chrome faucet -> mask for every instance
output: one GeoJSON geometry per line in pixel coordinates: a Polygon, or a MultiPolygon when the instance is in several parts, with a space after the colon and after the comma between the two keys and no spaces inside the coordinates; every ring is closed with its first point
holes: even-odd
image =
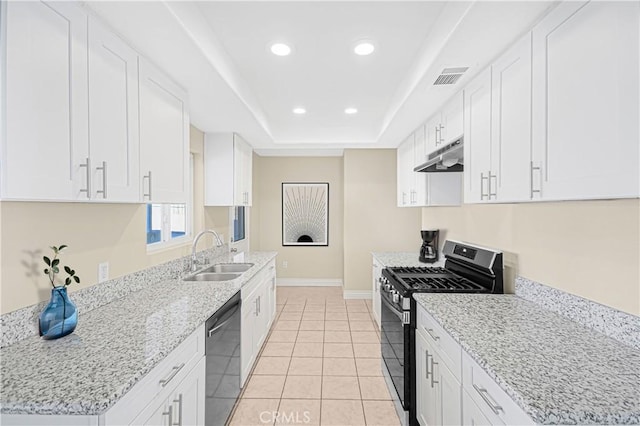
{"type": "Polygon", "coordinates": [[[220,247],[224,244],[218,233],[212,229],[204,230],[197,234],[197,235],[194,239],[192,246],[191,261],[191,266],[190,268],[191,272],[195,272],[197,269],[197,262],[196,247],[199,240],[203,235],[208,233],[212,234],[215,238],[216,242],[216,247],[220,247]]]}

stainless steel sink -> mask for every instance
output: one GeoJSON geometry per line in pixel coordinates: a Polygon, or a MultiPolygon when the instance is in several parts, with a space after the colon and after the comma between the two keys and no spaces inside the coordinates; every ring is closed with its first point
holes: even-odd
{"type": "Polygon", "coordinates": [[[200,273],[241,273],[246,271],[251,268],[255,264],[251,263],[218,263],[206,268],[199,272],[200,273]]]}
{"type": "Polygon", "coordinates": [[[183,281],[228,281],[237,278],[242,274],[238,273],[219,273],[207,272],[203,271],[196,274],[185,277],[183,281]]]}

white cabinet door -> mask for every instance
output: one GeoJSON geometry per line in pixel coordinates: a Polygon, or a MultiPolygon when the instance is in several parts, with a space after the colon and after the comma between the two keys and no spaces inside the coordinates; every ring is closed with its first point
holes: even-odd
{"type": "Polygon", "coordinates": [[[93,18],[89,20],[89,48],[88,52],[89,76],[89,138],[91,165],[91,199],[124,202],[140,202],[140,190],[138,123],[138,74],[137,53],[93,18]]]}
{"type": "Polygon", "coordinates": [[[462,420],[461,424],[472,426],[488,426],[492,424],[485,416],[474,401],[469,395],[466,390],[462,390],[462,420]]]}
{"type": "Polygon", "coordinates": [[[257,303],[258,295],[255,291],[247,295],[242,295],[241,337],[241,385],[243,386],[255,361],[257,353],[254,348],[254,329],[258,312],[257,303]]]}
{"type": "Polygon", "coordinates": [[[426,152],[427,156],[437,149],[442,145],[440,134],[441,114],[439,112],[429,119],[427,121],[424,126],[425,128],[426,152]]]}
{"type": "Polygon", "coordinates": [[[411,205],[412,194],[411,181],[413,171],[411,165],[414,153],[413,148],[413,140],[412,136],[406,139],[397,149],[397,186],[398,206],[401,207],[411,205]]]}
{"type": "Polygon", "coordinates": [[[187,426],[196,426],[204,424],[205,410],[205,398],[206,362],[204,356],[195,368],[190,373],[176,388],[169,402],[173,406],[172,410],[173,424],[187,426]]]}
{"type": "Polygon", "coordinates": [[[421,124],[414,132],[414,167],[415,167],[424,163],[427,161],[427,148],[426,133],[425,126],[421,124]]]}
{"type": "Polygon", "coordinates": [[[639,36],[640,2],[563,2],[549,13],[533,30],[533,167],[533,184],[535,192],[533,197],[547,200],[634,197],[639,195],[639,83],[639,36]]]}
{"type": "Polygon", "coordinates": [[[451,142],[462,136],[464,131],[463,120],[463,98],[462,91],[453,97],[443,108],[441,114],[440,138],[443,144],[446,144],[451,142]]]}
{"type": "Polygon", "coordinates": [[[233,133],[206,133],[205,138],[204,156],[205,160],[205,206],[252,206],[252,173],[253,151],[252,146],[238,135],[233,133]]]}
{"type": "Polygon", "coordinates": [[[491,171],[489,184],[491,189],[490,200],[505,201],[522,201],[530,199],[531,101],[531,35],[528,33],[492,65],[492,96],[491,171]]]}
{"type": "Polygon", "coordinates": [[[440,420],[439,424],[455,426],[462,424],[462,387],[460,383],[449,369],[445,363],[438,360],[438,383],[440,390],[440,399],[439,403],[440,420]]]}
{"type": "Polygon", "coordinates": [[[430,426],[438,424],[437,410],[438,406],[438,390],[435,383],[436,379],[433,376],[432,356],[436,353],[421,333],[416,332],[416,354],[416,416],[419,423],[423,426],[430,426]]]}
{"type": "Polygon", "coordinates": [[[72,3],[18,2],[7,2],[5,22],[6,23],[5,102],[6,119],[3,126],[5,134],[2,152],[2,197],[6,199],[73,200],[88,197],[86,160],[88,156],[87,131],[87,16],[72,3]]]}
{"type": "Polygon", "coordinates": [[[189,157],[189,119],[186,95],[176,84],[145,60],[141,58],[139,62],[139,97],[140,147],[142,182],[142,189],[144,200],[156,203],[186,203],[189,191],[188,165],[189,157]]]}
{"type": "Polygon", "coordinates": [[[464,133],[465,137],[464,146],[464,198],[467,203],[479,202],[488,198],[488,189],[489,173],[491,166],[491,71],[490,66],[475,78],[464,90],[464,133]]]}
{"type": "Polygon", "coordinates": [[[240,206],[251,206],[252,166],[252,147],[238,135],[234,133],[234,158],[233,162],[234,166],[234,179],[233,183],[234,187],[234,204],[240,206]]]}

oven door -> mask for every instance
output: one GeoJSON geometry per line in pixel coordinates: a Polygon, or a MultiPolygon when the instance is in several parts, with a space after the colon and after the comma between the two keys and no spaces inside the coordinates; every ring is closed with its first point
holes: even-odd
{"type": "Polygon", "coordinates": [[[404,410],[409,410],[409,373],[410,363],[408,359],[409,355],[410,333],[410,325],[403,325],[403,313],[388,298],[386,292],[381,291],[381,354],[390,377],[400,401],[404,410]]]}

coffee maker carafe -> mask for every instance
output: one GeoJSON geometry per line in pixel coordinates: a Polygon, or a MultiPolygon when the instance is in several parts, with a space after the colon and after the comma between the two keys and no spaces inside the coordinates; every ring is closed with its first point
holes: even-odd
{"type": "Polygon", "coordinates": [[[423,242],[420,250],[419,261],[425,263],[435,263],[438,259],[438,242],[439,230],[422,230],[421,234],[423,242]]]}

